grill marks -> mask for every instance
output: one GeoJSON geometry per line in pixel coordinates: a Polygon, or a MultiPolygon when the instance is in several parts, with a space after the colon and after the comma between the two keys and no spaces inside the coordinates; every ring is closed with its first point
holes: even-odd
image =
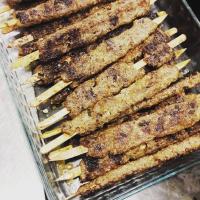
{"type": "MultiPolygon", "coordinates": [[[[68,82],[72,80],[80,83],[101,71],[107,66],[121,57],[123,57],[129,50],[130,52],[121,60],[127,62],[132,62],[132,55],[137,54],[136,57],[141,57],[140,48],[136,48],[134,51],[134,48],[147,38],[156,28],[154,23],[150,20],[145,18],[144,20],[136,20],[134,27],[129,30],[122,28],[123,32],[116,35],[116,31],[109,34],[110,40],[116,48],[109,52],[108,46],[107,37],[101,41],[97,44],[90,45],[87,49],[79,52],[78,50],[72,52],[68,55],[63,57],[62,59],[58,60],[58,63],[63,66],[62,74],[61,78],[65,81],[68,82]],[[140,30],[144,30],[142,35],[138,33],[138,37],[136,38],[133,37],[134,33],[140,32],[140,30]],[[131,36],[131,41],[127,39],[131,36]],[[77,74],[73,73],[73,72],[77,71],[77,74]],[[121,44],[122,41],[125,44],[121,44]],[[150,24],[148,27],[148,22],[150,24]],[[131,34],[131,30],[133,31],[131,34]],[[64,67],[66,70],[65,72],[64,67]]],[[[40,84],[45,83],[52,83],[52,79],[48,80],[48,76],[44,75],[41,78],[40,84]]],[[[51,64],[52,68],[48,67],[49,70],[48,73],[52,78],[54,74],[53,68],[55,66],[51,64]]],[[[41,70],[40,74],[44,73],[41,70]]]]}
{"type": "Polygon", "coordinates": [[[130,162],[124,165],[118,167],[118,168],[106,173],[102,176],[81,186],[78,191],[78,195],[87,195],[91,193],[99,190],[118,182],[123,180],[127,177],[136,174],[140,172],[143,172],[151,168],[162,165],[163,164],[167,161],[174,159],[180,156],[182,156],[199,149],[200,148],[200,144],[199,140],[200,138],[200,134],[198,133],[182,141],[175,144],[173,144],[167,147],[152,155],[143,157],[135,161],[130,162]]]}
{"type": "Polygon", "coordinates": [[[176,80],[179,74],[178,68],[171,66],[163,66],[162,69],[158,69],[156,72],[152,72],[148,74],[144,77],[131,85],[127,88],[122,90],[119,94],[102,100],[97,102],[94,107],[90,111],[90,115],[88,115],[88,110],[84,111],[79,115],[72,120],[71,121],[67,121],[63,123],[63,132],[70,134],[76,133],[83,134],[89,131],[92,131],[117,118],[123,114],[127,109],[136,104],[144,100],[144,98],[148,99],[176,80]],[[149,89],[149,83],[151,86],[149,89]],[[117,104],[119,106],[113,106],[117,104]]]}
{"type": "MultiPolygon", "coordinates": [[[[37,42],[37,46],[40,53],[40,59],[45,60],[54,58],[67,52],[71,50],[93,42],[99,38],[122,25],[132,22],[135,18],[143,16],[148,13],[149,7],[149,2],[150,1],[146,0],[146,6],[142,7],[138,5],[141,0],[137,0],[135,1],[132,0],[128,1],[117,1],[105,6],[105,7],[101,8],[86,18],[72,25],[67,27],[63,27],[62,29],[58,30],[54,33],[45,37],[45,38],[41,39],[37,42]]],[[[110,46],[112,49],[112,45],[110,42],[110,46]]]]}
{"type": "MultiPolygon", "coordinates": [[[[142,54],[144,48],[145,49],[145,54],[149,55],[153,54],[152,49],[146,50],[145,47],[154,41],[154,33],[147,41],[142,44],[135,49],[129,51],[125,57],[120,61],[114,64],[107,69],[96,77],[85,82],[75,89],[65,100],[64,105],[70,112],[70,116],[75,117],[84,110],[88,108],[93,106],[98,101],[102,99],[119,93],[121,89],[127,87],[131,84],[145,75],[145,69],[135,70],[133,66],[132,60],[133,62],[138,56],[142,54]]],[[[165,62],[169,61],[173,58],[173,54],[170,54],[168,60],[163,59],[159,64],[161,66],[165,62]]],[[[159,30],[155,34],[160,33],[159,35],[163,38],[164,33],[159,30]]],[[[166,44],[162,42],[161,44],[166,44]]]]}
{"type": "Polygon", "coordinates": [[[131,149],[123,154],[113,155],[109,155],[104,158],[100,159],[94,158],[87,156],[82,160],[81,165],[80,163],[82,173],[81,176],[82,181],[87,181],[92,180],[96,178],[105,174],[111,170],[117,168],[121,165],[123,165],[129,162],[130,161],[136,160],[144,156],[146,156],[157,152],[158,151],[171,145],[182,141],[187,138],[193,135],[197,134],[200,127],[199,123],[198,122],[195,126],[190,129],[181,131],[175,134],[170,135],[160,138],[156,138],[153,140],[149,141],[131,149]],[[95,167],[92,168],[91,169],[91,165],[95,167]],[[95,161],[95,166],[93,164],[95,161]]]}
{"type": "Polygon", "coordinates": [[[141,117],[137,120],[129,121],[117,126],[109,128],[95,135],[90,142],[90,136],[86,139],[82,139],[83,144],[88,148],[88,155],[94,157],[104,157],[108,154],[120,154],[125,152],[129,150],[129,149],[142,143],[153,139],[156,137],[161,137],[165,136],[169,134],[173,134],[185,128],[190,127],[199,120],[198,112],[199,106],[198,107],[199,96],[197,97],[192,95],[186,98],[183,102],[168,106],[156,112],[143,117],[141,117]],[[103,144],[104,148],[100,151],[100,150],[96,151],[96,146],[103,144]],[[87,140],[87,143],[84,143],[84,140],[87,140]]]}
{"type": "Polygon", "coordinates": [[[50,20],[58,18],[65,16],[69,16],[71,14],[83,9],[94,5],[98,3],[103,2],[103,0],[86,0],[82,1],[78,0],[47,0],[47,1],[27,10],[18,11],[16,12],[16,16],[20,21],[23,26],[30,26],[35,24],[39,24],[42,22],[50,21],[50,20]]]}

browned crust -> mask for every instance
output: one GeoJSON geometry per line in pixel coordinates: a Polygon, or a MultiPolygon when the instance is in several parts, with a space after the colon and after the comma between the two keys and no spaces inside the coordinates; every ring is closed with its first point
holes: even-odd
{"type": "Polygon", "coordinates": [[[124,154],[121,154],[113,156],[107,156],[104,158],[100,159],[89,157],[88,156],[84,158],[83,159],[80,164],[81,168],[81,177],[82,181],[85,181],[92,180],[98,177],[103,175],[107,172],[129,162],[129,161],[136,160],[142,157],[155,153],[160,150],[175,143],[180,142],[189,137],[195,134],[197,134],[200,129],[200,124],[196,124],[195,126],[190,129],[186,130],[184,130],[176,134],[166,136],[162,138],[157,138],[148,142],[142,144],[130,150],[124,154]]]}
{"type": "Polygon", "coordinates": [[[47,1],[36,6],[32,8],[20,11],[16,11],[16,16],[19,20],[21,24],[21,26],[31,26],[36,24],[40,24],[42,22],[50,21],[50,20],[59,18],[65,16],[69,16],[70,14],[78,12],[78,11],[96,4],[101,2],[104,0],[86,0],[82,1],[78,0],[67,0],[63,1],[59,0],[47,0],[47,1]]]}
{"type": "Polygon", "coordinates": [[[44,61],[55,58],[58,56],[62,55],[72,49],[86,45],[93,42],[97,39],[101,37],[111,31],[123,25],[131,22],[135,19],[142,16],[147,15],[150,8],[149,0],[130,0],[126,1],[117,1],[103,7],[98,10],[92,14],[78,22],[69,26],[64,27],[49,35],[45,37],[38,40],[36,44],[38,49],[40,53],[40,59],[44,61]]]}
{"type": "Polygon", "coordinates": [[[148,156],[146,156],[135,161],[130,162],[116,169],[112,170],[104,175],[105,176],[101,176],[94,180],[81,186],[78,191],[76,195],[88,195],[89,193],[97,191],[104,188],[105,187],[113,185],[118,182],[124,180],[126,177],[131,176],[138,173],[143,172],[149,169],[157,166],[161,166],[163,164],[167,161],[180,157],[197,150],[200,148],[200,135],[198,132],[197,134],[188,138],[183,141],[169,146],[152,155],[148,156]]]}
{"type": "MultiPolygon", "coordinates": [[[[96,5],[91,8],[88,8],[78,13],[73,14],[73,15],[66,18],[57,19],[53,21],[48,22],[38,25],[31,27],[25,28],[22,32],[18,37],[22,37],[26,35],[32,35],[35,41],[46,36],[50,34],[55,33],[55,31],[59,30],[63,28],[71,25],[82,20],[90,15],[94,14],[96,12],[101,8],[108,4],[114,0],[108,0],[110,1],[106,1],[106,3],[101,3],[96,5]]],[[[37,50],[37,43],[33,42],[31,42],[27,44],[22,46],[20,50],[20,55],[23,56],[32,53],[32,52],[37,50]]]]}
{"type": "Polygon", "coordinates": [[[79,115],[72,119],[74,120],[64,122],[62,127],[62,131],[69,134],[80,133],[78,134],[83,135],[89,131],[93,131],[107,123],[117,118],[125,111],[129,108],[146,99],[151,98],[158,93],[169,86],[169,85],[177,80],[179,76],[179,71],[176,66],[170,65],[166,65],[161,68],[148,74],[128,87],[124,89],[118,94],[114,96],[107,98],[97,102],[93,108],[84,111],[79,115]]]}
{"type": "Polygon", "coordinates": [[[190,127],[200,120],[200,114],[199,116],[200,106],[200,95],[190,95],[185,97],[183,102],[178,103],[167,106],[153,113],[140,118],[137,120],[132,120],[124,123],[91,136],[86,139],[82,138],[82,145],[88,148],[88,155],[94,157],[104,157],[107,155],[114,155],[123,153],[129,150],[134,147],[158,137],[162,137],[171,134],[175,133],[186,128],[190,127]]]}
{"type": "Polygon", "coordinates": [[[67,97],[63,105],[70,111],[70,117],[75,117],[84,110],[90,107],[94,106],[95,103],[102,99],[116,94],[123,88],[127,87],[131,84],[145,75],[145,69],[143,68],[139,70],[135,70],[133,66],[133,62],[144,52],[144,57],[147,58],[147,63],[151,64],[155,67],[158,67],[170,61],[174,58],[174,55],[171,48],[165,43],[169,41],[169,39],[160,29],[154,34],[143,44],[133,50],[134,51],[129,51],[127,55],[122,59],[118,62],[114,64],[107,69],[96,77],[85,82],[79,86],[69,95],[67,97]],[[163,50],[165,49],[161,56],[160,53],[161,45],[163,50]],[[154,59],[150,59],[152,55],[154,59]],[[159,40],[159,44],[157,43],[159,40]],[[151,46],[151,48],[148,47],[151,46]]]}
{"type": "Polygon", "coordinates": [[[123,32],[119,35],[102,41],[98,46],[93,46],[85,51],[78,52],[74,52],[67,56],[64,56],[59,60],[52,64],[44,65],[37,67],[34,73],[39,73],[41,80],[38,84],[49,84],[62,77],[63,80],[67,82],[72,81],[76,86],[78,82],[82,82],[87,79],[103,70],[107,66],[112,63],[116,61],[120,58],[126,55],[129,50],[137,46],[145,40],[154,32],[156,28],[156,24],[151,20],[147,18],[143,18],[135,21],[135,25],[130,29],[123,32]],[[58,69],[54,73],[54,68],[58,69]],[[133,37],[134,35],[138,35],[138,37],[133,37]],[[143,34],[140,32],[143,31],[143,34]]]}

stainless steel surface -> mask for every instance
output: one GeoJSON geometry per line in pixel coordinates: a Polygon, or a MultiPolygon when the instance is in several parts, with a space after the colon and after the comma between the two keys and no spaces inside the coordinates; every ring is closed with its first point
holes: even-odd
{"type": "MultiPolygon", "coordinates": [[[[14,58],[10,55],[14,52],[8,52],[5,47],[5,41],[1,41],[0,45],[1,57],[0,61],[8,80],[21,116],[22,121],[27,133],[28,138],[34,154],[36,162],[40,171],[41,175],[47,195],[50,200],[64,199],[73,187],[69,187],[66,183],[55,184],[54,179],[58,176],[56,166],[52,163],[48,163],[45,157],[42,157],[39,152],[39,148],[44,142],[39,139],[39,133],[36,128],[37,119],[36,110],[29,108],[29,103],[33,97],[33,90],[21,86],[22,77],[25,74],[23,70],[19,70],[14,72],[10,70],[9,66],[11,61],[10,57],[14,58]]],[[[134,176],[110,188],[101,191],[89,197],[88,199],[123,199],[136,193],[150,186],[168,178],[184,170],[200,163],[200,154],[197,152],[170,162],[158,169],[156,168],[152,169],[145,173],[134,176]]],[[[185,45],[188,49],[187,54],[193,61],[190,67],[190,71],[198,70],[198,65],[200,62],[199,51],[200,53],[200,24],[191,11],[185,0],[159,0],[156,5],[155,9],[166,10],[169,16],[164,25],[164,27],[178,27],[179,33],[185,33],[188,37],[187,43],[185,45]]],[[[70,186],[76,187],[78,180],[76,180],[77,182],[70,186]]]]}

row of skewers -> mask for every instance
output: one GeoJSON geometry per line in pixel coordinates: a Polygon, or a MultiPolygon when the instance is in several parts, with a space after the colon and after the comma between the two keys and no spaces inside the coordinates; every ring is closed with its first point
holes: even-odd
{"type": "Polygon", "coordinates": [[[64,163],[62,174],[55,181],[65,181],[79,177],[83,183],[78,190],[75,195],[86,195],[123,180],[128,176],[159,166],[167,161],[199,149],[200,145],[199,125],[200,115],[200,95],[190,92],[200,84],[200,73],[187,76],[182,70],[190,63],[190,59],[180,62],[176,60],[187,50],[175,48],[187,40],[184,34],[172,39],[178,30],[173,28],[164,31],[159,27],[168,15],[164,11],[158,12],[156,16],[149,15],[152,5],[156,2],[152,0],[112,0],[108,1],[98,0],[83,1],[73,0],[47,0],[43,2],[39,2],[25,9],[19,9],[21,1],[9,0],[8,5],[0,9],[0,13],[11,11],[11,18],[0,24],[1,32],[6,33],[21,28],[21,32],[17,39],[10,42],[9,47],[19,49],[20,58],[13,62],[12,68],[24,67],[32,64],[34,75],[23,84],[46,86],[51,87],[37,97],[31,106],[38,107],[50,99],[59,97],[59,103],[63,103],[63,109],[38,124],[38,129],[45,130],[58,122],[57,127],[52,130],[44,132],[41,137],[50,141],[41,148],[41,154],[47,154],[49,160],[58,162],[83,157],[78,167],[64,163]],[[76,136],[79,144],[74,144],[72,139],[76,136]]]}

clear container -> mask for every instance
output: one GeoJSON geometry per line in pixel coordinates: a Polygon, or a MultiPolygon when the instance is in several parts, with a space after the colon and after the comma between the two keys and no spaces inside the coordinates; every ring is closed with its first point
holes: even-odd
{"type": "MultiPolygon", "coordinates": [[[[71,189],[77,186],[78,180],[75,181],[70,188],[66,183],[55,183],[54,180],[59,175],[55,163],[49,163],[45,157],[41,156],[39,150],[44,141],[41,141],[39,136],[40,132],[35,128],[38,121],[37,111],[29,107],[29,102],[35,97],[33,88],[28,88],[20,84],[28,77],[32,74],[28,73],[23,69],[13,71],[9,68],[10,64],[16,55],[15,51],[6,49],[7,38],[0,35],[0,64],[3,69],[15,101],[17,107],[21,117],[21,121],[23,124],[39,170],[47,196],[49,200],[65,200],[71,189]]],[[[102,190],[86,199],[96,199],[94,200],[103,199],[124,199],[152,185],[160,182],[184,170],[194,166],[200,163],[200,155],[198,151],[187,156],[181,157],[167,163],[159,168],[155,168],[131,177],[109,188],[102,190]]],[[[186,43],[184,44],[187,48],[187,55],[193,60],[189,70],[196,70],[200,69],[198,65],[200,62],[200,23],[185,0],[158,0],[154,9],[157,10],[165,10],[169,15],[163,26],[177,27],[180,35],[182,33],[186,34],[188,38],[186,43]]]]}

